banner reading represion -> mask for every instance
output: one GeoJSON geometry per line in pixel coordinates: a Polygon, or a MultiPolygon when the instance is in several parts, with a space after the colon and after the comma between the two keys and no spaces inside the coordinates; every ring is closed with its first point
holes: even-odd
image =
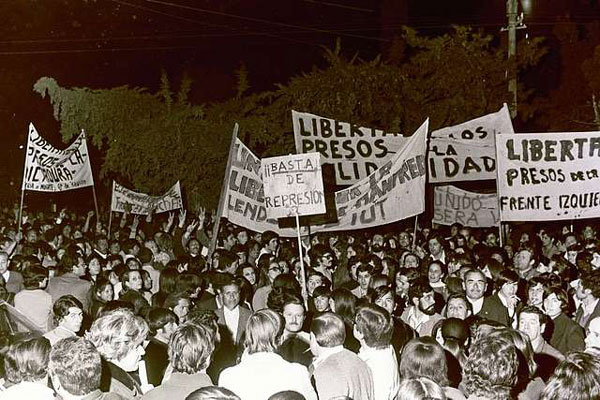
{"type": "Polygon", "coordinates": [[[51,192],[65,191],[94,185],[85,136],[83,131],[71,145],[63,150],[56,149],[37,132],[34,125],[30,123],[29,128],[22,188],[24,190],[51,192]]]}
{"type": "Polygon", "coordinates": [[[399,133],[392,133],[373,128],[360,127],[355,124],[335,120],[308,113],[292,111],[294,135],[297,153],[317,152],[321,154],[323,164],[333,164],[335,171],[337,185],[351,185],[366,177],[386,162],[406,144],[408,138],[399,133]]]}
{"type": "Polygon", "coordinates": [[[362,229],[392,223],[421,213],[425,210],[426,149],[428,126],[427,119],[410,138],[404,147],[376,171],[372,173],[366,178],[348,188],[335,193],[335,200],[339,222],[315,227],[311,230],[317,232],[362,229]]]}
{"type": "Polygon", "coordinates": [[[519,134],[515,135],[498,135],[496,141],[498,164],[498,175],[497,180],[501,220],[506,221],[531,221],[577,219],[600,217],[600,132],[568,132],[564,133],[519,134]]]}
{"type": "Polygon", "coordinates": [[[505,104],[498,112],[486,115],[461,124],[437,130],[431,133],[429,160],[429,183],[435,183],[495,179],[496,175],[495,145],[494,138],[498,133],[514,133],[507,105],[505,104]]]}
{"type": "Polygon", "coordinates": [[[243,143],[240,139],[236,137],[231,156],[230,174],[228,178],[228,185],[226,195],[226,201],[222,216],[226,218],[233,223],[254,231],[261,232],[272,230],[285,237],[292,237],[296,235],[296,230],[292,228],[280,228],[276,219],[267,218],[261,172],[261,160],[254,155],[243,143]]]}
{"type": "Polygon", "coordinates": [[[434,213],[432,222],[442,225],[451,225],[455,223],[459,223],[464,226],[473,227],[487,227],[498,226],[499,222],[498,203],[498,199],[496,194],[483,194],[466,191],[450,185],[438,186],[434,188],[434,213]]]}
{"type": "Polygon", "coordinates": [[[111,211],[124,212],[126,203],[131,205],[131,214],[144,215],[148,215],[153,209],[155,214],[178,209],[183,207],[180,185],[179,181],[174,185],[164,194],[160,196],[154,196],[133,191],[126,188],[113,181],[113,186],[111,206],[111,211]]]}

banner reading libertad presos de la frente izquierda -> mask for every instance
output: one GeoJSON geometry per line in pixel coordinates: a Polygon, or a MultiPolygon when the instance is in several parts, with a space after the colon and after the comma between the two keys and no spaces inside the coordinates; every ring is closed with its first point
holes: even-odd
{"type": "Polygon", "coordinates": [[[557,133],[498,135],[496,139],[498,166],[497,177],[500,213],[502,221],[534,221],[594,218],[600,217],[600,132],[567,132],[557,133]]]}
{"type": "Polygon", "coordinates": [[[49,192],[57,192],[81,188],[94,185],[85,136],[83,131],[72,144],[63,150],[56,149],[38,133],[33,124],[30,123],[29,127],[25,161],[22,189],[27,190],[49,192]]]}

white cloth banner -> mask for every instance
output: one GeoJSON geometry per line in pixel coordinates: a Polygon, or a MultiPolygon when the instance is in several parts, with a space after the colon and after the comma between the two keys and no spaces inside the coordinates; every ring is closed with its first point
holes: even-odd
{"type": "Polygon", "coordinates": [[[317,152],[321,154],[323,164],[333,164],[335,171],[337,185],[351,185],[365,178],[378,168],[383,165],[406,144],[409,138],[399,133],[393,133],[374,128],[360,127],[355,124],[335,120],[308,113],[292,111],[293,127],[297,153],[317,152]]]}
{"type": "Polygon", "coordinates": [[[498,226],[500,220],[498,210],[498,198],[496,194],[483,194],[466,191],[451,185],[437,186],[434,190],[434,213],[432,222],[442,225],[451,225],[455,223],[459,223],[465,226],[478,228],[498,226]]]}
{"type": "Polygon", "coordinates": [[[183,208],[183,203],[179,181],[174,185],[164,194],[160,196],[154,196],[130,190],[113,181],[113,186],[111,206],[111,211],[124,212],[126,203],[131,205],[131,214],[144,215],[148,215],[153,209],[155,214],[183,208]]]}
{"type": "Polygon", "coordinates": [[[226,195],[226,202],[223,208],[223,216],[233,223],[254,231],[261,232],[271,230],[285,237],[296,237],[296,230],[292,228],[279,228],[277,219],[267,218],[261,172],[261,160],[250,151],[239,138],[236,138],[231,157],[230,173],[228,178],[228,183],[226,195]]]}
{"type": "Polygon", "coordinates": [[[505,104],[498,112],[486,115],[461,124],[437,130],[431,133],[429,160],[429,183],[443,183],[448,182],[496,179],[495,136],[502,133],[514,133],[512,123],[507,105],[505,104]]]}
{"type": "Polygon", "coordinates": [[[338,218],[338,222],[319,226],[311,227],[312,232],[334,231],[360,229],[368,228],[400,221],[423,212],[425,208],[426,154],[428,126],[427,119],[410,138],[404,147],[376,171],[372,173],[366,178],[348,188],[335,193],[335,200],[338,218]]]}
{"type": "Polygon", "coordinates": [[[547,133],[504,135],[498,135],[496,141],[498,164],[498,175],[497,180],[501,220],[506,221],[532,221],[595,218],[600,217],[600,132],[567,132],[563,133],[547,133]]]}
{"type": "Polygon", "coordinates": [[[29,128],[23,179],[22,189],[27,190],[49,192],[60,192],[94,185],[85,136],[83,131],[72,144],[63,150],[56,149],[38,133],[31,122],[29,128]]]}

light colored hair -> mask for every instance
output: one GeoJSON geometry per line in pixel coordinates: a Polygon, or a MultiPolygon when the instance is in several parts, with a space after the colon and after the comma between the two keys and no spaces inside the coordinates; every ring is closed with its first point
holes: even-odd
{"type": "Polygon", "coordinates": [[[263,309],[254,312],[248,321],[246,326],[244,343],[245,349],[249,354],[260,352],[275,352],[278,348],[280,339],[283,332],[284,324],[280,315],[274,311],[269,309],[263,309]]]}
{"type": "Polygon", "coordinates": [[[147,324],[142,318],[135,315],[132,311],[125,309],[116,309],[95,320],[91,328],[86,334],[86,339],[93,343],[104,358],[109,361],[120,361],[131,351],[140,345],[146,337],[149,329],[147,324]]]}
{"type": "Polygon", "coordinates": [[[53,346],[50,352],[50,358],[48,368],[51,376],[59,381],[61,386],[70,394],[78,396],[83,396],[92,392],[100,387],[101,373],[101,358],[99,353],[90,341],[78,337],[71,337],[59,341],[53,346]]]}
{"type": "Polygon", "coordinates": [[[18,341],[10,345],[4,357],[4,367],[6,378],[11,382],[15,384],[19,383],[23,381],[32,382],[42,379],[46,376],[50,349],[50,343],[45,337],[34,337],[18,341]]]}
{"type": "Polygon", "coordinates": [[[198,324],[187,323],[178,327],[169,340],[168,351],[168,356],[174,371],[189,374],[193,374],[206,369],[210,363],[210,359],[215,347],[214,332],[205,326],[198,324]]]}
{"type": "Polygon", "coordinates": [[[319,346],[326,347],[333,347],[341,345],[345,342],[346,337],[346,333],[344,321],[341,316],[331,312],[327,312],[316,317],[312,320],[311,327],[311,331],[314,335],[319,346]]]}

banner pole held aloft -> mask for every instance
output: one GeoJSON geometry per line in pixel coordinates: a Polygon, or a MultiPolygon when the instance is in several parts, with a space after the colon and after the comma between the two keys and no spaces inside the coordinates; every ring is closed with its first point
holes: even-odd
{"type": "Polygon", "coordinates": [[[298,246],[300,261],[302,292],[302,297],[303,295],[306,310],[308,310],[308,294],[306,286],[306,278],[304,262],[303,255],[303,248],[301,239],[299,214],[296,211],[295,215],[297,231],[298,246]]]}

